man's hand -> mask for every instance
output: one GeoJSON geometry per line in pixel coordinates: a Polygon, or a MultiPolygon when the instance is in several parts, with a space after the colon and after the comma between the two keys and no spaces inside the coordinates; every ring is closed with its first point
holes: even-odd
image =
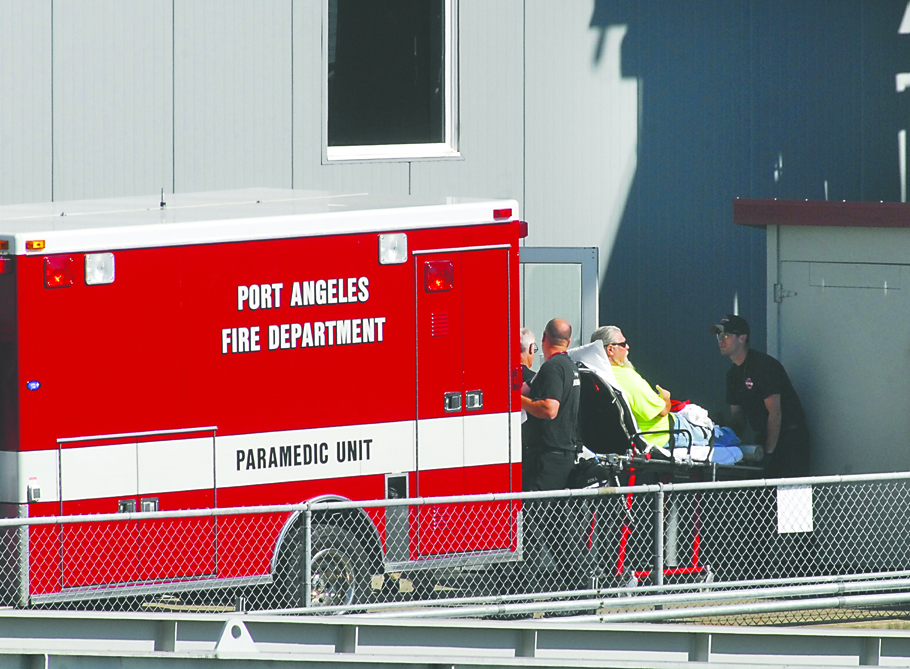
{"type": "Polygon", "coordinates": [[[658,384],[655,387],[660,398],[665,402],[665,407],[658,415],[662,417],[667,415],[670,411],[671,405],[671,397],[670,392],[662,388],[658,384]]]}
{"type": "Polygon", "coordinates": [[[528,396],[521,396],[521,400],[522,408],[529,414],[537,418],[547,420],[555,419],[558,413],[560,404],[558,400],[554,399],[531,400],[528,396]]]}
{"type": "Polygon", "coordinates": [[[765,472],[771,469],[777,457],[775,452],[768,453],[766,452],[763,456],[760,465],[765,472]]]}

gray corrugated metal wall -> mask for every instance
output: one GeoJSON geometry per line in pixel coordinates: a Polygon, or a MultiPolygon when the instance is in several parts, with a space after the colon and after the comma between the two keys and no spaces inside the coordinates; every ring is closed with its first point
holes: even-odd
{"type": "Polygon", "coordinates": [[[182,0],[174,3],[174,190],[197,191],[255,185],[291,187],[292,113],[291,2],[287,0],[260,1],[252,0],[182,0]]]}
{"type": "Polygon", "coordinates": [[[895,135],[910,114],[910,93],[895,94],[894,74],[910,70],[909,36],[897,34],[907,0],[862,0],[642,2],[627,0],[459,0],[459,159],[323,164],[323,0],[149,0],[138,4],[107,0],[0,0],[0,203],[228,188],[256,185],[354,191],[515,197],[531,225],[529,244],[598,246],[604,275],[600,319],[620,325],[633,343],[632,355],[647,378],[711,408],[721,405],[722,362],[705,326],[737,303],[760,332],[766,303],[764,235],[732,227],[732,197],[823,198],[826,182],[831,199],[898,199],[899,191],[895,135]]]}
{"type": "MultiPolygon", "coordinates": [[[[52,35],[52,74],[53,198],[57,200],[102,197],[172,189],[171,167],[172,105],[171,64],[172,24],[169,0],[160,0],[131,4],[108,0],[56,0],[52,3],[40,2],[34,4],[44,7],[51,4],[50,22],[41,27],[40,36],[52,35]]],[[[21,86],[26,88],[33,84],[24,68],[21,86]]],[[[10,56],[21,65],[25,64],[14,53],[10,56]]]]}
{"type": "Polygon", "coordinates": [[[0,203],[12,203],[42,201],[52,199],[52,112],[51,3],[32,0],[5,0],[0,5],[0,90],[7,90],[0,98],[0,203]]]}

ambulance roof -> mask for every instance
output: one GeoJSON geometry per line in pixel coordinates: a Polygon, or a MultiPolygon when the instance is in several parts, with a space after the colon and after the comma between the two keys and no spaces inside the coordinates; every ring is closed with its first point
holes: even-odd
{"type": "Polygon", "coordinates": [[[364,194],[343,194],[287,189],[251,188],[239,190],[163,195],[155,195],[105,199],[0,206],[0,240],[8,241],[9,253],[26,254],[26,241],[39,240],[46,242],[41,254],[154,247],[383,231],[403,231],[423,228],[486,224],[494,222],[493,209],[512,209],[512,219],[519,217],[515,200],[448,198],[389,197],[364,194]]]}

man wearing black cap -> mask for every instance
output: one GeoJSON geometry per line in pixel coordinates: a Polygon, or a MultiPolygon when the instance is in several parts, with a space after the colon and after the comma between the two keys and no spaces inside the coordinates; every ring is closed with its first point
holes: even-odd
{"type": "Polygon", "coordinates": [[[765,454],[763,462],[766,477],[809,476],[809,454],[808,431],[801,403],[782,364],[774,358],[764,353],[749,348],[750,327],[744,319],[736,315],[727,315],[717,324],[711,326],[711,332],[716,335],[720,352],[734,364],[726,374],[726,401],[731,407],[732,416],[731,427],[740,435],[747,421],[756,434],[757,441],[764,446],[765,454]]]}

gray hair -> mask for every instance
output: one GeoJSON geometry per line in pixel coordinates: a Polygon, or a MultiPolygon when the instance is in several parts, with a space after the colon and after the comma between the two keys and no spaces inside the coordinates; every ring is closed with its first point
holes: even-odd
{"type": "Polygon", "coordinates": [[[592,334],[590,341],[592,342],[601,341],[604,346],[617,343],[620,341],[618,334],[621,329],[613,325],[598,327],[592,334]]]}
{"type": "Polygon", "coordinates": [[[521,353],[525,353],[529,351],[530,346],[535,343],[535,337],[533,332],[527,328],[520,328],[520,349],[521,353]]]}
{"type": "MultiPolygon", "coordinates": [[[[619,327],[611,325],[598,327],[591,335],[591,343],[600,341],[606,349],[607,345],[619,343],[620,339],[617,333],[621,332],[619,327]]],[[[627,368],[634,370],[635,367],[627,354],[621,366],[627,368]]]]}

